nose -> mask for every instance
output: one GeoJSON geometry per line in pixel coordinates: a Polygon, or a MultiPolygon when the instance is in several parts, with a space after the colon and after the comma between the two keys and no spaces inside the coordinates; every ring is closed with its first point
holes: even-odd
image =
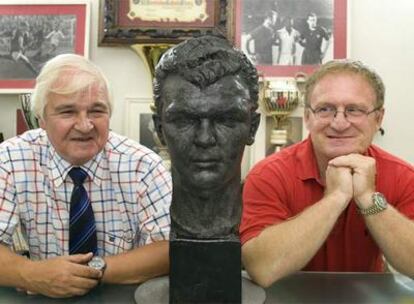
{"type": "Polygon", "coordinates": [[[337,111],[331,122],[331,127],[335,129],[336,130],[342,130],[347,128],[350,126],[350,122],[347,120],[346,115],[344,111],[337,111]]]}
{"type": "Polygon", "coordinates": [[[195,136],[195,142],[198,146],[203,147],[205,148],[216,144],[216,136],[213,124],[207,119],[201,119],[197,127],[196,133],[195,136]]]}
{"type": "Polygon", "coordinates": [[[91,120],[88,116],[87,114],[79,114],[75,125],[75,129],[81,132],[86,133],[92,130],[93,128],[93,124],[91,120]]]}

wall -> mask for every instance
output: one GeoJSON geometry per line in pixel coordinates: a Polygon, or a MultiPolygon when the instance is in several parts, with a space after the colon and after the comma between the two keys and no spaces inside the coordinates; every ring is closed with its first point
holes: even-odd
{"type": "Polygon", "coordinates": [[[414,70],[414,21],[412,17],[414,13],[414,0],[352,0],[350,4],[350,57],[362,60],[376,69],[383,78],[386,86],[385,108],[386,112],[383,126],[385,133],[384,137],[378,136],[375,140],[377,144],[408,161],[414,164],[414,126],[413,122],[414,106],[414,97],[410,95],[413,84],[411,74],[414,70]]]}
{"type": "MultiPolygon", "coordinates": [[[[375,142],[384,148],[414,164],[414,125],[411,118],[414,112],[414,98],[410,95],[412,83],[411,73],[414,72],[414,21],[412,17],[414,12],[414,1],[410,0],[375,0],[349,0],[349,57],[359,59],[376,68],[383,77],[387,87],[386,100],[386,114],[384,122],[385,136],[376,138],[375,142]]],[[[120,133],[124,133],[125,102],[128,97],[151,98],[150,78],[140,58],[128,47],[97,47],[98,17],[99,0],[91,0],[91,11],[90,58],[103,69],[113,86],[115,109],[111,121],[111,128],[120,133]]],[[[15,109],[19,106],[17,95],[0,95],[0,130],[7,138],[15,135],[15,109]]]]}

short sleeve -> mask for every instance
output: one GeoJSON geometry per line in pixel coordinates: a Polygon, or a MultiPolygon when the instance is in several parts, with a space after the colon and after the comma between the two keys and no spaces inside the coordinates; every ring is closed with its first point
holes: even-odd
{"type": "Polygon", "coordinates": [[[260,234],[261,231],[267,227],[281,222],[291,217],[291,212],[286,205],[287,196],[284,188],[283,177],[277,173],[277,170],[262,170],[259,172],[251,172],[248,176],[243,187],[243,210],[240,228],[241,243],[243,244],[252,238],[260,234]]]}
{"type": "Polygon", "coordinates": [[[145,184],[144,191],[138,194],[141,196],[139,218],[140,216],[139,238],[138,242],[140,246],[143,245],[162,240],[168,240],[170,231],[170,213],[169,213],[172,196],[172,184],[170,172],[166,170],[161,161],[152,166],[141,182],[145,184]]]}

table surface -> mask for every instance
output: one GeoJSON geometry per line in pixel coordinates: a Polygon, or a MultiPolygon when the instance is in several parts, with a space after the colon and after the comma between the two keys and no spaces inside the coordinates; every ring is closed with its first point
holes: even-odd
{"type": "MultiPolygon", "coordinates": [[[[338,273],[316,272],[300,272],[283,279],[266,289],[266,303],[362,303],[414,303],[414,281],[404,276],[387,273],[338,273]]],[[[43,304],[58,303],[86,303],[90,304],[97,303],[135,303],[134,299],[135,285],[101,285],[85,296],[66,299],[53,299],[38,295],[29,296],[18,292],[13,288],[0,287],[0,303],[4,304],[35,303],[43,304]]]]}

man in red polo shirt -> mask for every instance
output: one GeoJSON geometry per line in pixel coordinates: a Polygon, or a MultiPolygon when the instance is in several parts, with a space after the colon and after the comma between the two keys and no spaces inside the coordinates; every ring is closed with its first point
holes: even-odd
{"type": "Polygon", "coordinates": [[[252,169],[245,182],[243,196],[243,212],[240,230],[241,235],[243,263],[251,277],[260,285],[267,286],[277,280],[298,270],[321,271],[354,271],[379,272],[384,270],[383,257],[397,270],[409,276],[414,276],[414,167],[372,144],[375,133],[380,129],[384,113],[384,86],[380,77],[368,67],[358,61],[339,60],[326,63],[309,78],[306,87],[304,120],[309,132],[309,138],[263,160],[252,169]]]}

